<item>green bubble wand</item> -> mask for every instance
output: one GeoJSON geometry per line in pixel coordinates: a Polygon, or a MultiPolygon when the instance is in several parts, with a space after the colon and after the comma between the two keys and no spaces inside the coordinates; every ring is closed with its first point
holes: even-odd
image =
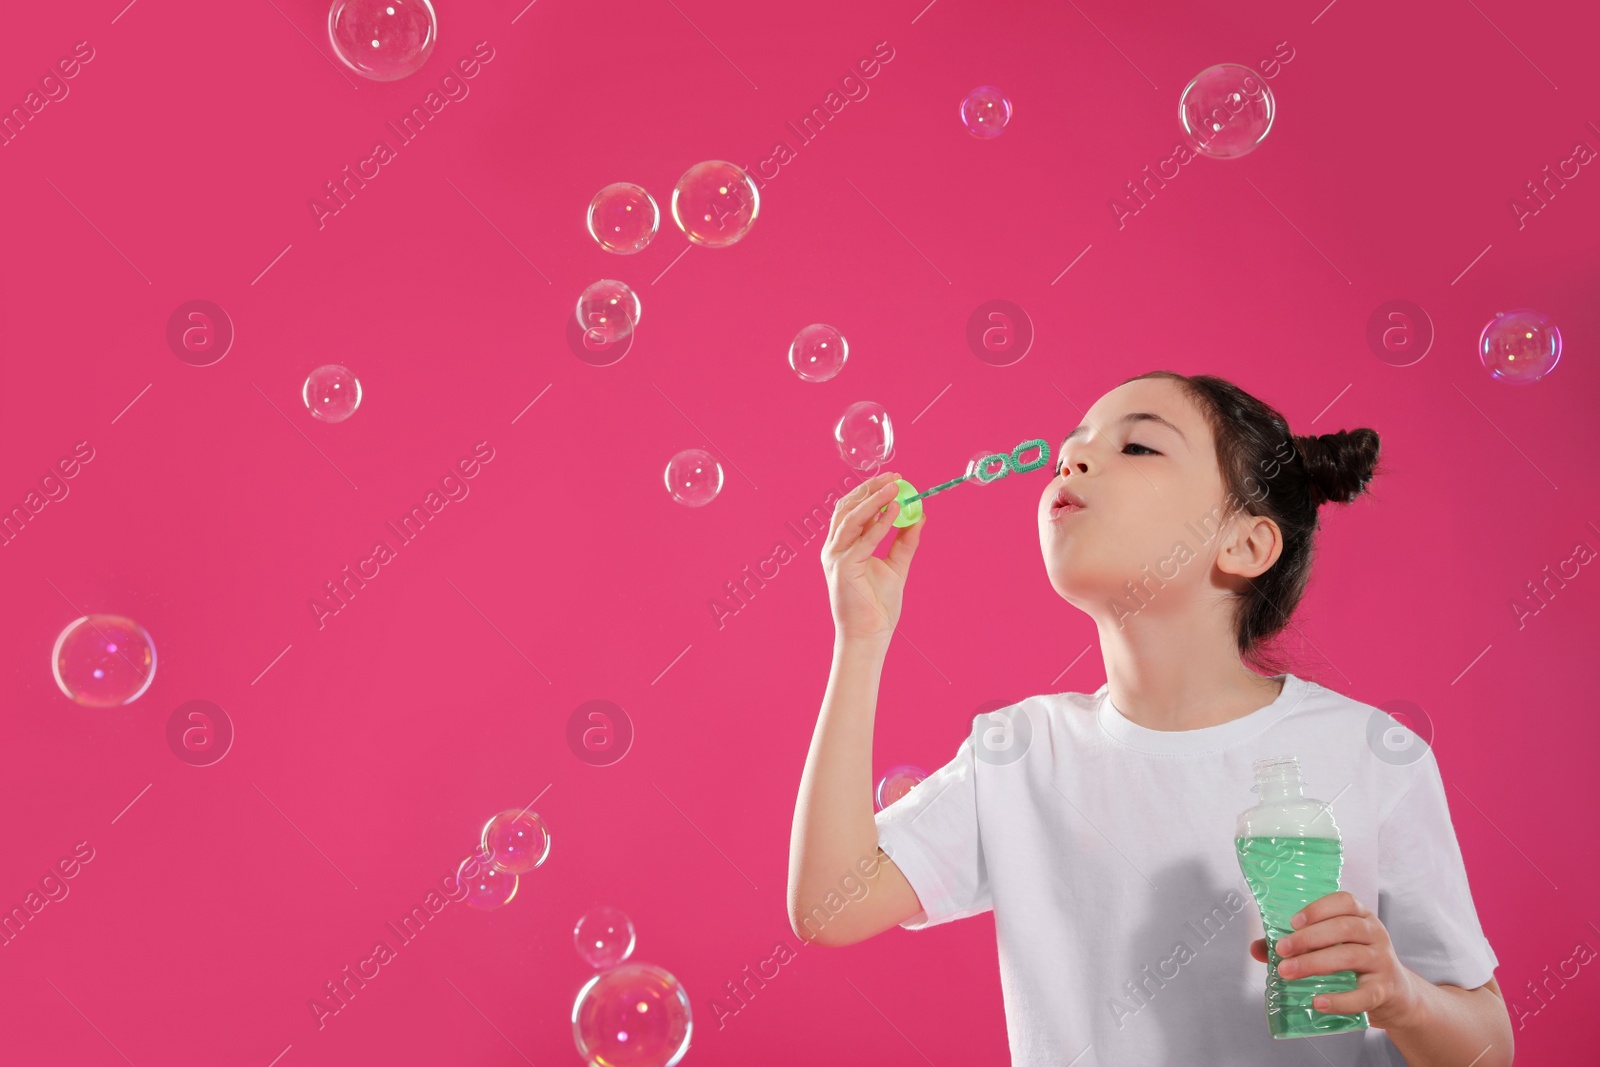
{"type": "Polygon", "coordinates": [[[1051,455],[1046,439],[1032,439],[1018,444],[1010,453],[995,453],[984,456],[970,467],[966,474],[919,493],[912,484],[904,479],[898,479],[897,501],[901,509],[893,521],[894,527],[903,528],[914,524],[923,517],[922,499],[972,480],[987,484],[997,481],[1013,472],[1025,473],[1047,465],[1051,455]],[[1038,448],[1038,457],[1025,462],[1021,460],[1022,453],[1038,448]]]}

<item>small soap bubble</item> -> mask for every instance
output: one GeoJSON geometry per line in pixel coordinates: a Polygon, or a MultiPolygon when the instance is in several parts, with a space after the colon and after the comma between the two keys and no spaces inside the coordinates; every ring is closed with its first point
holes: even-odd
{"type": "Polygon", "coordinates": [[[111,707],[128,704],[143,694],[152,682],[156,671],[156,652],[150,635],[135,621],[118,615],[96,614],[81,617],[68,624],[57,637],[51,656],[51,667],[56,684],[67,697],[85,707],[111,707]]]}
{"type": "Polygon", "coordinates": [[[647,246],[658,231],[660,215],[656,202],[642,186],[626,182],[616,182],[605,187],[597,193],[589,205],[586,221],[590,234],[604,250],[621,255],[637,253],[647,246]]]}
{"type": "Polygon", "coordinates": [[[804,381],[819,382],[830,380],[841,371],[848,357],[848,341],[835,327],[824,324],[812,324],[799,331],[789,347],[788,358],[792,370],[804,381]]]}
{"type": "Polygon", "coordinates": [[[999,476],[999,472],[1007,471],[1003,453],[997,453],[993,451],[980,451],[972,455],[968,462],[965,473],[969,484],[980,485],[992,484],[999,476]],[[986,464],[982,463],[986,459],[991,460],[986,464]]]}
{"type": "Polygon", "coordinates": [[[881,405],[870,401],[860,401],[849,406],[834,427],[834,435],[842,460],[854,469],[864,470],[886,463],[893,455],[893,429],[888,413],[881,405]]]}
{"type": "Polygon", "coordinates": [[[318,367],[309,374],[303,386],[302,396],[308,410],[318,419],[331,423],[339,423],[351,416],[359,406],[362,396],[361,384],[352,372],[342,365],[332,364],[318,367]]]}
{"type": "Polygon", "coordinates": [[[639,321],[642,309],[638,296],[622,281],[603,279],[588,286],[580,296],[576,306],[576,314],[579,327],[585,330],[585,340],[600,345],[615,344],[627,339],[639,321]]]}
{"type": "Polygon", "coordinates": [[[464,900],[473,907],[482,910],[493,910],[511,901],[516,893],[519,881],[518,875],[497,869],[484,852],[478,851],[464,859],[458,868],[457,879],[468,890],[464,900]]]}
{"type": "Polygon", "coordinates": [[[717,460],[704,449],[692,448],[683,450],[672,457],[663,473],[666,487],[673,500],[690,507],[702,507],[715,499],[723,485],[723,471],[717,460]]]}
{"type": "Polygon", "coordinates": [[[578,954],[590,966],[598,971],[617,966],[632,954],[636,941],[634,925],[625,913],[611,906],[598,906],[585,914],[575,923],[574,940],[578,954]]]}
{"type": "Polygon", "coordinates": [[[549,831],[543,820],[535,811],[514,809],[503,812],[491,818],[485,825],[481,835],[480,850],[497,870],[515,875],[526,874],[540,866],[548,856],[551,843],[549,831]]]}
{"type": "Polygon", "coordinates": [[[914,787],[928,776],[926,771],[914,765],[904,764],[889,769],[879,781],[875,791],[876,806],[880,811],[902,798],[914,787]]]}
{"type": "Polygon", "coordinates": [[[335,55],[352,70],[374,81],[391,81],[406,77],[422,67],[433,50],[438,31],[436,15],[429,0],[333,0],[328,17],[328,32],[335,55]]]}
{"type": "Polygon", "coordinates": [[[725,161],[713,160],[697,164],[684,173],[673,190],[670,208],[674,221],[692,242],[706,247],[719,248],[734,244],[748,234],[759,212],[759,196],[755,184],[741,168],[725,161]]]}
{"type": "Polygon", "coordinates": [[[1479,352],[1483,367],[1497,380],[1515,384],[1525,384],[1539,381],[1555,368],[1561,355],[1562,341],[1560,331],[1548,316],[1531,309],[1521,308],[1499,313],[1485,325],[1480,335],[1479,352]]]}
{"type": "Polygon", "coordinates": [[[689,1049],[692,1030],[692,1016],[688,995],[679,981],[668,971],[647,963],[626,963],[596,974],[578,991],[572,1011],[573,1036],[579,1053],[591,1067],[674,1067],[689,1049]]]}
{"type": "Polygon", "coordinates": [[[971,135],[983,139],[998,137],[1010,120],[1012,113],[1012,105],[1008,98],[995,86],[981,86],[972,90],[962,101],[960,109],[961,122],[971,135]]]}
{"type": "Polygon", "coordinates": [[[1274,97],[1263,78],[1250,67],[1224,62],[1205,69],[1186,86],[1180,98],[1179,117],[1185,136],[1196,150],[1214,158],[1234,158],[1250,152],[1264,139],[1271,127],[1275,111],[1274,97]]]}

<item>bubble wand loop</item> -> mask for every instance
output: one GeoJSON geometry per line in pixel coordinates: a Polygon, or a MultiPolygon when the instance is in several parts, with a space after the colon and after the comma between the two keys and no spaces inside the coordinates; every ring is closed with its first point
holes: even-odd
{"type": "Polygon", "coordinates": [[[893,524],[902,528],[913,524],[923,516],[920,500],[973,479],[985,484],[990,484],[1013,472],[1025,473],[1042,467],[1049,463],[1050,449],[1045,439],[1032,439],[1018,444],[1010,453],[995,453],[985,456],[975,463],[968,473],[922,492],[916,492],[914,485],[903,479],[898,480],[901,495],[896,496],[901,509],[893,524]],[[1025,451],[1038,448],[1038,457],[1025,462],[1019,458],[1025,451]],[[999,469],[991,473],[990,469],[995,460],[1001,461],[999,469]]]}

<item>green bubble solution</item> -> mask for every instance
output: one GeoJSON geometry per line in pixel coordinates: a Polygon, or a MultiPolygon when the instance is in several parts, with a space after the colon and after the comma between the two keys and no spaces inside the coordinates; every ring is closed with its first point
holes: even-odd
{"type": "Polygon", "coordinates": [[[1235,844],[1240,867],[1263,919],[1269,959],[1265,1000],[1267,1028],[1273,1038],[1295,1038],[1368,1029],[1367,1013],[1343,1014],[1321,1012],[1311,1005],[1315,996],[1348,992],[1357,989],[1357,975],[1352,969],[1288,980],[1278,974],[1277,940],[1295,932],[1289,919],[1314,901],[1338,891],[1343,847],[1329,805],[1303,796],[1298,762],[1293,756],[1256,760],[1256,790],[1262,797],[1261,803],[1239,815],[1235,844]]]}

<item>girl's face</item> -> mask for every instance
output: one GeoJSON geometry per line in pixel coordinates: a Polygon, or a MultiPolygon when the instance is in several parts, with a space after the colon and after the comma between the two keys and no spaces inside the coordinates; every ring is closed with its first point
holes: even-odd
{"type": "Polygon", "coordinates": [[[1159,611],[1164,601],[1177,608],[1210,583],[1219,539],[1211,536],[1222,518],[1225,495],[1210,426],[1176,381],[1144,378],[1123,384],[1099,399],[1053,455],[1056,474],[1040,497],[1038,516],[1042,554],[1052,586],[1064,598],[1099,618],[1115,602],[1131,612],[1141,610],[1141,599],[1159,611]],[[1085,508],[1051,519],[1051,509],[1063,485],[1084,501],[1085,508]],[[1132,581],[1139,595],[1135,597],[1125,584],[1132,581]]]}

